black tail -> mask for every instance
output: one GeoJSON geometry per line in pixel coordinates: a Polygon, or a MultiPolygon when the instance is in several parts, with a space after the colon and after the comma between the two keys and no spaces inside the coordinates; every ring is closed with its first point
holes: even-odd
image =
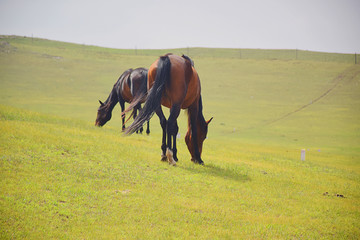
{"type": "Polygon", "coordinates": [[[150,120],[157,108],[161,106],[161,100],[163,91],[166,83],[170,81],[170,76],[171,64],[170,60],[168,56],[161,56],[158,62],[157,71],[154,84],[149,92],[145,103],[143,108],[132,124],[126,129],[125,134],[131,134],[135,132],[141,128],[146,121],[150,120]]]}

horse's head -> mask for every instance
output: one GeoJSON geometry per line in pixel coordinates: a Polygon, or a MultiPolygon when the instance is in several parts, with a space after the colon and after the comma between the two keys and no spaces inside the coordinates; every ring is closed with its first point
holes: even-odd
{"type": "MultiPolygon", "coordinates": [[[[199,150],[200,155],[201,157],[203,143],[207,136],[208,128],[209,123],[212,121],[213,117],[207,121],[201,120],[204,122],[198,121],[197,122],[197,143],[199,150]]],[[[195,157],[195,152],[192,138],[190,128],[185,137],[185,141],[186,143],[193,160],[197,160],[195,157]]]]}
{"type": "Polygon", "coordinates": [[[108,106],[103,103],[99,100],[100,106],[98,109],[97,113],[97,117],[95,122],[95,126],[99,126],[100,127],[104,125],[105,125],[105,123],[111,119],[112,115],[112,111],[109,111],[109,110],[108,106]]]}

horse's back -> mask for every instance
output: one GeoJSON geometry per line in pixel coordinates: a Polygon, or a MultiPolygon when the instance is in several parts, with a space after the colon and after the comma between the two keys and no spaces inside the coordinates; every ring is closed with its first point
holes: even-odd
{"type": "MultiPolygon", "coordinates": [[[[147,89],[146,88],[147,76],[147,69],[143,68],[138,68],[136,69],[131,69],[131,71],[125,74],[124,75],[120,80],[119,93],[124,100],[129,103],[134,99],[137,95],[142,94],[142,95],[146,94],[147,89]]],[[[143,102],[146,100],[144,99],[141,101],[143,102]]]]}
{"type": "Polygon", "coordinates": [[[141,84],[148,80],[145,78],[147,73],[147,69],[143,68],[137,68],[131,73],[130,77],[132,84],[136,85],[137,86],[141,85],[141,84]]]}
{"type": "MultiPolygon", "coordinates": [[[[136,68],[131,74],[129,79],[130,83],[129,84],[131,87],[131,93],[133,97],[137,96],[138,95],[143,95],[145,96],[147,92],[147,72],[148,70],[144,68],[136,68]]],[[[146,100],[144,98],[142,102],[146,100]]]]}
{"type": "MultiPolygon", "coordinates": [[[[170,82],[166,83],[166,87],[162,97],[161,104],[167,107],[171,108],[173,104],[180,104],[181,108],[186,109],[199,99],[201,89],[200,84],[196,70],[192,67],[190,62],[185,58],[175,55],[168,55],[171,63],[170,82]]],[[[152,87],[154,83],[158,66],[158,59],[150,67],[148,73],[148,90],[152,87]]]]}

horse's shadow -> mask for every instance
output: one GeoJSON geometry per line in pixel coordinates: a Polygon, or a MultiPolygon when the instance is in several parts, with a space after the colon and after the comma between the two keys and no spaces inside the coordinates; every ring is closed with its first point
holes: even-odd
{"type": "Polygon", "coordinates": [[[220,177],[226,179],[235,180],[233,181],[244,182],[249,181],[252,179],[247,175],[247,170],[239,167],[235,165],[231,165],[222,167],[215,165],[211,164],[207,164],[203,166],[192,165],[194,166],[184,166],[183,168],[191,172],[205,174],[216,177],[220,177]]]}

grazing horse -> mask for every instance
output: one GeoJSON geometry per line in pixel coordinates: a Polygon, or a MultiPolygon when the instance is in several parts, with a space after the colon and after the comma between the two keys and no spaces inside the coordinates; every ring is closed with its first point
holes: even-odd
{"type": "Polygon", "coordinates": [[[204,164],[201,158],[202,147],[208,131],[208,125],[212,119],[205,121],[202,111],[202,105],[200,79],[193,65],[192,60],[188,57],[183,55],[182,57],[170,54],[161,57],[150,66],[148,73],[148,86],[149,92],[143,108],[135,120],[125,131],[128,134],[132,134],[137,130],[147,121],[151,118],[154,112],[159,116],[161,125],[163,130],[162,145],[162,161],[168,161],[170,165],[175,165],[178,160],[177,156],[176,139],[178,128],[177,119],[181,109],[188,109],[188,130],[185,139],[188,149],[191,155],[191,160],[195,163],[204,164]],[[162,111],[161,105],[170,108],[170,114],[168,120],[166,120],[162,111]]]}
{"type": "MultiPolygon", "coordinates": [[[[124,115],[125,102],[130,103],[134,101],[137,103],[133,108],[133,115],[135,120],[137,115],[137,111],[141,109],[141,103],[145,102],[147,91],[147,76],[148,70],[144,68],[138,68],[134,70],[130,69],[126,70],[119,78],[115,84],[107,99],[104,103],[99,100],[100,106],[98,109],[97,116],[95,123],[95,126],[103,126],[106,122],[110,120],[112,116],[112,111],[116,104],[120,103],[121,108],[122,112],[122,130],[126,129],[125,128],[125,113],[124,115]]],[[[149,123],[148,121],[146,133],[149,134],[150,132],[149,127],[149,123]]],[[[140,127],[140,134],[144,130],[140,127]]]]}

